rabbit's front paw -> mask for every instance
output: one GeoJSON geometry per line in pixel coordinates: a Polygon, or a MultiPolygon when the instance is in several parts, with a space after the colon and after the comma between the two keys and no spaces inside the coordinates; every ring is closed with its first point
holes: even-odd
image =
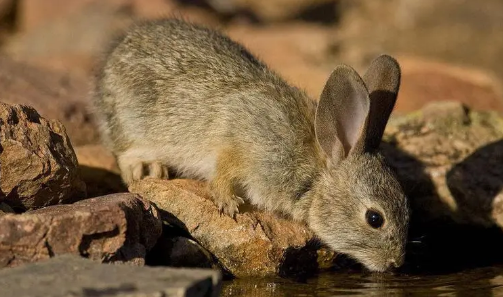
{"type": "Polygon", "coordinates": [[[234,218],[237,213],[239,213],[238,208],[240,204],[244,203],[243,199],[237,196],[233,195],[219,195],[217,196],[213,196],[213,200],[216,205],[222,214],[224,214],[228,215],[233,218],[234,218]]]}

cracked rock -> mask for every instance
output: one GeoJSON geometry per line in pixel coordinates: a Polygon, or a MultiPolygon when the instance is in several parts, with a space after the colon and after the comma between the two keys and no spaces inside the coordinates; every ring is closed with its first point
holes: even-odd
{"type": "Polygon", "coordinates": [[[4,202],[19,211],[43,207],[49,205],[72,202],[85,197],[85,185],[80,179],[77,166],[77,159],[63,125],[59,121],[43,119],[34,108],[22,105],[11,105],[0,103],[0,202],[4,202]]]}
{"type": "Polygon", "coordinates": [[[110,195],[84,200],[71,205],[62,205],[52,206],[21,214],[6,214],[0,217],[0,267],[11,266],[17,266],[24,263],[33,262],[63,254],[73,254],[104,262],[129,262],[135,264],[142,265],[147,252],[154,246],[162,231],[162,224],[159,218],[157,210],[148,202],[133,194],[124,193],[110,195]]]}

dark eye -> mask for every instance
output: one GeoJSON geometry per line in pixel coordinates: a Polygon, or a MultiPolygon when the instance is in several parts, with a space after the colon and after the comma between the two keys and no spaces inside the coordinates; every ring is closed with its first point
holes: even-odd
{"type": "Polygon", "coordinates": [[[384,219],[382,215],[378,212],[374,210],[368,210],[365,215],[367,223],[373,228],[377,229],[381,227],[383,225],[384,221],[384,219]]]}

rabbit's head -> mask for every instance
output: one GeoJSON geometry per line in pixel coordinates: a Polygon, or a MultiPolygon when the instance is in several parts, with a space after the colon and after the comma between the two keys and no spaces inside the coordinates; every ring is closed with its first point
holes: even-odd
{"type": "Polygon", "coordinates": [[[312,189],[313,200],[309,215],[309,225],[321,239],[336,251],[346,254],[362,263],[369,269],[375,271],[384,271],[394,267],[398,267],[403,263],[409,218],[407,201],[402,189],[393,173],[386,165],[382,157],[377,151],[387,122],[395,103],[400,81],[400,69],[398,63],[391,57],[384,55],[374,60],[362,79],[352,68],[343,65],[336,68],[328,80],[321,96],[316,113],[315,126],[317,142],[327,158],[326,165],[312,189]]]}

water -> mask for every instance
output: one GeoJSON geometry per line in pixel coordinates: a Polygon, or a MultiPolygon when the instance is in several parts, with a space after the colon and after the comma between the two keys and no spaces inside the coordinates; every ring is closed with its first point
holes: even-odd
{"type": "Polygon", "coordinates": [[[476,268],[449,274],[410,275],[404,274],[380,274],[348,272],[326,272],[302,282],[279,278],[269,278],[241,279],[230,281],[224,283],[222,296],[253,296],[260,297],[273,296],[277,297],[298,296],[503,296],[503,266],[493,266],[482,268],[476,268]]]}
{"type": "Polygon", "coordinates": [[[396,273],[374,273],[366,272],[355,262],[341,256],[336,265],[332,270],[308,277],[301,281],[279,277],[273,278],[260,278],[238,279],[224,282],[222,296],[251,296],[262,297],[273,296],[277,297],[298,296],[503,296],[503,232],[500,228],[486,229],[454,226],[449,226],[445,224],[436,224],[429,227],[423,227],[417,232],[412,230],[413,236],[417,240],[411,240],[407,248],[407,252],[404,266],[396,273]]]}

